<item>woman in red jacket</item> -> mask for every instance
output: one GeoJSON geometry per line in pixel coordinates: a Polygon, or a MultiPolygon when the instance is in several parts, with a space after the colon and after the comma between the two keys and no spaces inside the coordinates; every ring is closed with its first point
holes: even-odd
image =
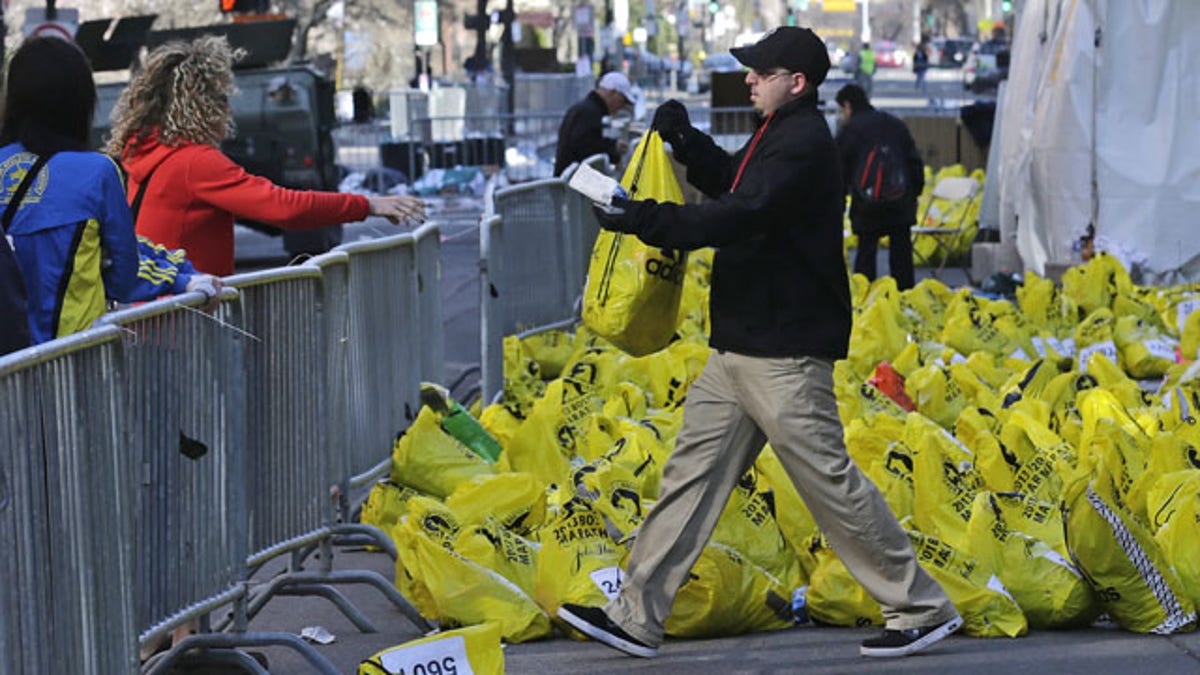
{"type": "Polygon", "coordinates": [[[218,149],[234,128],[228,96],[235,91],[232,65],[243,53],[230,47],[225,38],[206,36],[188,43],[172,42],[155,49],[121,95],[113,111],[113,134],[106,151],[121,161],[128,173],[127,192],[132,203],[143,192],[137,223],[137,233],[169,248],[184,248],[198,271],[221,276],[232,274],[234,267],[234,219],[253,220],[285,229],[297,230],[363,220],[369,215],[380,215],[394,222],[424,220],[424,203],[416,197],[366,197],[361,195],[286,189],[246,172],[218,149]]]}

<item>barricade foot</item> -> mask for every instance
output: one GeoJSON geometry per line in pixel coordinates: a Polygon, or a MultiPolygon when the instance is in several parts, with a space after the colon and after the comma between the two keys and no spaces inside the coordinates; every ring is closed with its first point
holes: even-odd
{"type": "MultiPolygon", "coordinates": [[[[253,618],[262,609],[272,596],[282,594],[285,587],[301,586],[306,592],[287,592],[288,595],[325,594],[325,591],[316,591],[317,588],[331,584],[361,583],[370,585],[376,588],[389,600],[423,633],[432,630],[436,627],[425,619],[407,599],[386,579],[376,572],[364,570],[349,571],[309,572],[289,572],[274,578],[255,594],[247,609],[247,619],[253,618]]],[[[374,632],[365,629],[360,626],[362,632],[374,632]]],[[[354,621],[353,617],[347,613],[347,617],[354,621]]],[[[352,604],[347,600],[347,605],[352,608],[352,604]]]]}
{"type": "Polygon", "coordinates": [[[217,660],[236,659],[236,665],[247,668],[254,674],[267,673],[252,656],[236,650],[240,647],[284,646],[298,652],[315,670],[323,675],[338,675],[337,669],[310,645],[298,636],[289,633],[268,633],[207,633],[192,635],[174,646],[161,657],[148,662],[143,671],[144,675],[166,675],[186,653],[194,649],[213,649],[222,651],[217,655],[217,660]],[[245,657],[232,657],[233,651],[245,657]]]}
{"type": "Polygon", "coordinates": [[[354,545],[363,546],[370,545],[379,547],[395,561],[399,555],[392,539],[376,526],[363,524],[342,524],[332,527],[335,534],[333,543],[338,546],[350,546],[354,545]]]}

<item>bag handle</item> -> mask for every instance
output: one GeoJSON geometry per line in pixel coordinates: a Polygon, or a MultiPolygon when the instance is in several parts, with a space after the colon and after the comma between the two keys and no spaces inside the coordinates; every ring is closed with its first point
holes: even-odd
{"type": "Polygon", "coordinates": [[[644,165],[647,152],[645,142],[648,142],[652,134],[659,133],[655,131],[648,131],[643,139],[644,143],[640,145],[638,162],[630,186],[629,195],[630,199],[634,198],[637,194],[638,186],[644,165]]]}
{"type": "Polygon", "coordinates": [[[32,184],[34,179],[53,154],[49,153],[43,156],[38,156],[32,166],[26,173],[10,200],[4,212],[2,219],[3,231],[7,232],[19,206],[32,184]]]}
{"type": "Polygon", "coordinates": [[[141,183],[135,196],[133,201],[130,206],[133,222],[136,228],[138,217],[145,194],[149,183],[154,173],[160,165],[156,165],[146,176],[141,183]]]}

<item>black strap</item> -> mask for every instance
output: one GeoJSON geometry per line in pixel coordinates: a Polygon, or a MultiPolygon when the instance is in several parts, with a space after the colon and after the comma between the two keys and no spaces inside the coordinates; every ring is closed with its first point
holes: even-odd
{"type": "Polygon", "coordinates": [[[143,199],[149,182],[158,167],[157,164],[146,176],[141,183],[130,207],[135,227],[136,228],[137,221],[143,199]]]}
{"type": "Polygon", "coordinates": [[[5,210],[2,219],[3,229],[6,234],[15,215],[18,207],[32,184],[34,179],[43,167],[49,160],[53,153],[38,157],[27,172],[11,198],[5,210]]]}

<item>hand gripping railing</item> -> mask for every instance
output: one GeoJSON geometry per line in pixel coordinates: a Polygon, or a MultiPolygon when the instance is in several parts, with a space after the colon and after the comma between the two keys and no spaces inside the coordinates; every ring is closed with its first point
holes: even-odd
{"type": "Polygon", "coordinates": [[[137,672],[132,537],[135,482],[127,450],[130,434],[122,384],[125,376],[120,350],[120,330],[105,326],[0,357],[0,525],[0,579],[0,673],[79,673],[89,675],[137,672]]]}

